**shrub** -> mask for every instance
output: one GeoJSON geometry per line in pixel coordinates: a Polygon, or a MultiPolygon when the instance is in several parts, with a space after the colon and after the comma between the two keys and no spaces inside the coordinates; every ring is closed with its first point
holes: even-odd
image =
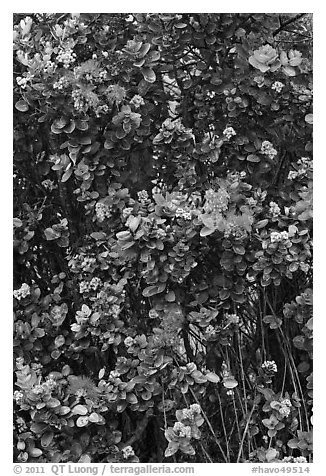
{"type": "Polygon", "coordinates": [[[15,461],[26,462],[276,462],[312,461],[312,82],[310,14],[163,14],[14,14],[14,255],[15,461]]]}

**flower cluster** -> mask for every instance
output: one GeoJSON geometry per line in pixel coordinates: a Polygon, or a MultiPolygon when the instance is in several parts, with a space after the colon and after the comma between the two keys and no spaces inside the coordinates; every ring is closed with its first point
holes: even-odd
{"type": "Polygon", "coordinates": [[[227,324],[233,324],[235,325],[239,323],[240,317],[235,314],[227,314],[225,315],[227,322],[227,324]]]}
{"type": "Polygon", "coordinates": [[[14,290],[13,293],[14,297],[18,300],[20,301],[21,299],[27,297],[29,294],[30,296],[30,287],[28,284],[24,283],[23,283],[21,287],[17,290],[14,290]]]}
{"type": "Polygon", "coordinates": [[[281,212],[281,210],[277,203],[272,201],[269,204],[269,211],[272,215],[275,218],[279,216],[281,212]]]}
{"type": "Polygon", "coordinates": [[[207,91],[207,93],[206,93],[208,98],[212,99],[214,98],[216,94],[215,91],[207,91]]]}
{"type": "Polygon", "coordinates": [[[97,202],[95,208],[96,215],[97,219],[99,222],[103,222],[105,219],[106,218],[110,218],[111,214],[111,207],[110,207],[102,202],[97,202]]]}
{"type": "Polygon", "coordinates": [[[57,68],[57,65],[53,62],[50,60],[49,60],[45,62],[43,66],[43,72],[47,74],[51,74],[55,72],[57,68]]]}
{"type": "Polygon", "coordinates": [[[122,211],[122,216],[125,220],[126,219],[130,217],[133,211],[133,208],[131,207],[125,207],[122,211]]]}
{"type": "Polygon", "coordinates": [[[191,220],[191,213],[189,209],[186,209],[179,207],[176,210],[175,215],[176,213],[176,217],[185,219],[186,220],[191,220]]]}
{"type": "Polygon", "coordinates": [[[93,277],[90,282],[83,281],[79,284],[80,290],[79,292],[82,293],[88,292],[92,290],[95,291],[98,289],[98,288],[102,283],[101,279],[97,277],[93,277]]]}
{"type": "Polygon", "coordinates": [[[53,89],[56,89],[60,91],[69,86],[69,81],[65,76],[61,76],[57,81],[53,83],[53,89]]]}
{"type": "Polygon", "coordinates": [[[27,74],[23,77],[17,77],[16,80],[17,84],[23,89],[25,89],[29,81],[30,82],[34,77],[34,75],[29,72],[27,72],[27,74]]]}
{"type": "Polygon", "coordinates": [[[131,104],[137,109],[141,106],[145,104],[143,97],[139,95],[134,95],[132,99],[130,100],[130,104],[131,104]]]}
{"type": "Polygon", "coordinates": [[[278,410],[281,416],[288,417],[291,411],[290,409],[292,406],[291,401],[288,399],[283,399],[280,403],[280,408],[279,406],[278,410]]]}
{"type": "Polygon", "coordinates": [[[288,232],[284,231],[282,232],[272,232],[270,236],[271,240],[272,243],[277,242],[284,241],[288,240],[289,237],[288,232]]]}
{"type": "Polygon", "coordinates": [[[114,85],[109,85],[105,93],[108,100],[109,104],[119,104],[124,100],[126,96],[126,89],[116,84],[112,84],[114,85]]]}
{"type": "Polygon", "coordinates": [[[65,69],[68,69],[72,63],[74,63],[76,60],[76,53],[74,53],[72,48],[66,48],[60,50],[57,56],[57,61],[58,63],[62,63],[65,69]]]}
{"type": "Polygon", "coordinates": [[[282,89],[283,89],[284,85],[283,83],[279,81],[276,81],[272,84],[271,89],[272,89],[276,91],[277,93],[281,93],[282,89]]]}
{"type": "Polygon", "coordinates": [[[230,196],[225,188],[221,187],[217,192],[212,189],[207,190],[205,194],[205,202],[204,209],[206,213],[216,213],[218,214],[226,211],[228,207],[228,204],[230,196]]]}
{"type": "Polygon", "coordinates": [[[135,455],[133,448],[129,445],[129,446],[124,447],[122,450],[123,457],[124,459],[128,459],[130,457],[135,455]]]}
{"type": "Polygon", "coordinates": [[[148,199],[149,198],[148,193],[146,190],[142,190],[138,192],[137,193],[138,199],[141,203],[145,203],[148,199]]]}
{"type": "Polygon", "coordinates": [[[286,456],[288,457],[284,457],[280,462],[291,463],[307,463],[307,461],[306,457],[302,456],[296,457],[290,456],[286,456]]]}
{"type": "Polygon", "coordinates": [[[260,149],[261,153],[272,159],[277,155],[277,151],[276,150],[271,142],[266,140],[267,141],[263,141],[263,142],[260,149]]]}
{"type": "Polygon", "coordinates": [[[276,361],[264,361],[261,367],[263,367],[261,368],[267,372],[276,373],[277,373],[277,366],[275,362],[276,361]]]}
{"type": "Polygon", "coordinates": [[[223,132],[224,137],[228,140],[232,138],[232,136],[235,136],[236,134],[235,129],[234,131],[233,127],[226,127],[223,132]]]}
{"type": "Polygon", "coordinates": [[[95,93],[89,88],[84,88],[82,89],[74,89],[71,94],[71,95],[74,100],[74,108],[79,112],[87,112],[89,108],[96,109],[99,104],[99,99],[96,93],[95,93]]]}
{"type": "Polygon", "coordinates": [[[158,312],[154,309],[150,309],[148,316],[149,314],[149,318],[154,319],[158,317],[159,317],[159,316],[158,312]]]}
{"type": "Polygon", "coordinates": [[[128,336],[124,341],[125,346],[127,347],[131,347],[134,343],[134,339],[130,336],[128,336]]]}
{"type": "Polygon", "coordinates": [[[312,169],[313,165],[313,160],[307,157],[302,157],[297,161],[298,169],[294,171],[290,171],[288,175],[288,180],[293,180],[297,178],[305,177],[307,173],[308,170],[312,169]]]}

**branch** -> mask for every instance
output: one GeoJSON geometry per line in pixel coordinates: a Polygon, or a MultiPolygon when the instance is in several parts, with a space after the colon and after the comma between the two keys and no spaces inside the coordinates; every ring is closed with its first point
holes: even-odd
{"type": "Polygon", "coordinates": [[[286,21],[277,29],[273,32],[273,37],[274,37],[284,29],[288,25],[293,23],[306,15],[306,13],[300,13],[302,14],[298,14],[294,17],[286,21]]]}
{"type": "Polygon", "coordinates": [[[134,432],[133,436],[132,436],[124,443],[122,445],[123,448],[127,446],[132,446],[132,444],[136,442],[139,439],[146,428],[148,423],[149,418],[149,414],[147,412],[137,425],[136,429],[134,432]]]}

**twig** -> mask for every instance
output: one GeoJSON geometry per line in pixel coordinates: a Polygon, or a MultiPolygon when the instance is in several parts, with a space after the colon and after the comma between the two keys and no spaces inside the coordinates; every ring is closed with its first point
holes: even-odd
{"type": "Polygon", "coordinates": [[[273,32],[273,37],[274,37],[284,29],[288,25],[293,23],[306,15],[306,13],[300,13],[302,14],[298,14],[294,17],[286,21],[277,29],[273,32]]]}

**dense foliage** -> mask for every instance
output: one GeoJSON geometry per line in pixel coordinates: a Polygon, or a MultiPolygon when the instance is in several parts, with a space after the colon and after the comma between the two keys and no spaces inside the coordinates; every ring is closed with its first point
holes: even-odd
{"type": "Polygon", "coordinates": [[[311,461],[312,447],[312,98],[311,17],[307,14],[14,14],[14,278],[15,462],[240,462],[311,461]]]}

